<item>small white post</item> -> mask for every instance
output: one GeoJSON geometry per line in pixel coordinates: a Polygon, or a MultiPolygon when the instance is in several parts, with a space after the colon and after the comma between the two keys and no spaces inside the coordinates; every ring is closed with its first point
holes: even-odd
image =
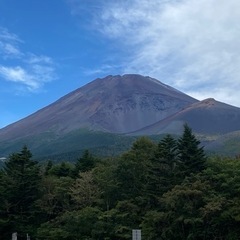
{"type": "Polygon", "coordinates": [[[17,232],[16,232],[12,234],[12,240],[17,240],[17,232]]]}
{"type": "Polygon", "coordinates": [[[141,240],[141,230],[139,229],[133,229],[132,232],[132,240],[141,240]]]}

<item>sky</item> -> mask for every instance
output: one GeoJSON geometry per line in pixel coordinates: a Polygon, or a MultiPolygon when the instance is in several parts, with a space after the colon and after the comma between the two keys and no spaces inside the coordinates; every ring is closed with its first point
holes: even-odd
{"type": "Polygon", "coordinates": [[[211,97],[219,101],[240,107],[240,99],[239,95],[240,85],[240,0],[234,0],[69,0],[0,0],[0,128],[19,120],[50,104],[70,92],[97,78],[113,75],[132,73],[153,77],[187,94],[200,100],[211,97]]]}

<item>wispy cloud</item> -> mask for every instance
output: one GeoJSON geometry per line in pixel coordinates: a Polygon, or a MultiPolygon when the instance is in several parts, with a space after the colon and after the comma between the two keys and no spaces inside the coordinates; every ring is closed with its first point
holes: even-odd
{"type": "Polygon", "coordinates": [[[53,60],[50,57],[42,55],[40,56],[35,55],[31,53],[32,54],[29,54],[27,61],[31,64],[53,64],[53,60]]]}
{"type": "Polygon", "coordinates": [[[8,56],[12,56],[17,57],[22,55],[19,49],[13,45],[9,43],[5,43],[2,47],[4,53],[8,56]]]}
{"type": "Polygon", "coordinates": [[[39,56],[33,53],[29,52],[23,52],[20,45],[25,43],[15,34],[10,32],[4,28],[0,28],[0,80],[10,81],[18,84],[26,90],[31,91],[35,91],[42,87],[46,82],[52,81],[55,77],[55,65],[53,61],[50,57],[42,55],[39,56]]]}
{"type": "Polygon", "coordinates": [[[0,66],[0,75],[9,81],[21,83],[27,86],[28,89],[31,90],[37,89],[39,87],[39,83],[35,80],[33,75],[31,75],[24,70],[24,69],[19,66],[15,67],[8,67],[0,66]]]}
{"type": "Polygon", "coordinates": [[[9,32],[7,29],[3,28],[0,27],[0,49],[1,57],[5,59],[8,58],[17,58],[21,56],[22,56],[22,54],[19,48],[19,44],[24,42],[21,41],[18,36],[14,34],[9,32]]]}
{"type": "Polygon", "coordinates": [[[124,71],[127,72],[135,72],[155,77],[179,89],[199,98],[216,96],[218,100],[223,101],[240,106],[240,98],[236,97],[236,89],[240,89],[240,50],[239,46],[240,32],[240,13],[239,15],[240,4],[240,0],[150,0],[132,0],[126,1],[121,0],[117,1],[108,1],[102,2],[102,7],[94,19],[97,24],[97,28],[105,36],[119,42],[119,46],[128,51],[128,56],[126,60],[128,64],[124,71]]]}

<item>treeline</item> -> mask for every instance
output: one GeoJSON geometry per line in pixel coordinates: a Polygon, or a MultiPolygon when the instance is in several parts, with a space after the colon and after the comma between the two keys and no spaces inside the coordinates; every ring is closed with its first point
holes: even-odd
{"type": "Polygon", "coordinates": [[[240,233],[240,159],[235,159],[215,157],[207,158],[202,148],[189,127],[185,124],[183,134],[179,139],[175,139],[169,134],[156,144],[147,138],[140,138],[133,143],[132,148],[117,158],[101,159],[94,157],[87,149],[75,164],[64,162],[55,165],[50,161],[44,165],[32,160],[32,154],[26,146],[20,152],[10,155],[0,173],[0,239],[10,239],[13,232],[18,232],[18,239],[26,239],[27,233],[32,239],[53,240],[65,239],[70,240],[91,240],[118,240],[131,239],[131,229],[142,229],[142,239],[151,240],[192,239],[196,240],[229,239],[239,239],[240,233]]]}

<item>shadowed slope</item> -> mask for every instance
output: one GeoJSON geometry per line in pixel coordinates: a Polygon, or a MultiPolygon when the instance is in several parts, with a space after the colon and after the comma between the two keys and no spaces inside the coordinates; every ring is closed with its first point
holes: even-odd
{"type": "Polygon", "coordinates": [[[177,134],[182,132],[183,124],[186,123],[192,128],[194,132],[204,134],[223,134],[238,130],[240,129],[240,108],[239,108],[216,101],[210,98],[193,104],[167,118],[147,127],[135,132],[133,135],[140,135],[144,134],[151,135],[149,134],[172,133],[177,134]]]}

